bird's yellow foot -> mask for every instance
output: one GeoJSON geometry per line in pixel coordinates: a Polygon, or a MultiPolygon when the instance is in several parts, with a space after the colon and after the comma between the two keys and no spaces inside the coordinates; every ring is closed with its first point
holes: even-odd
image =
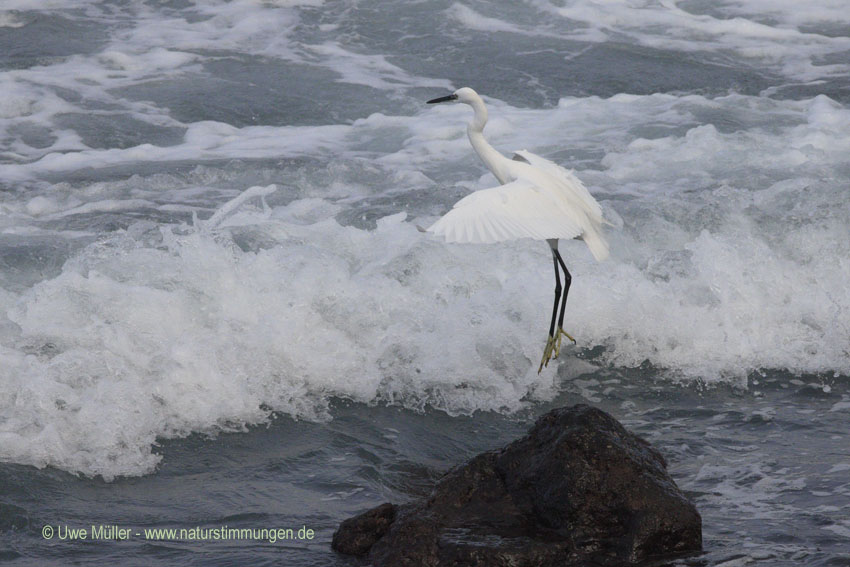
{"type": "Polygon", "coordinates": [[[538,370],[538,374],[541,372],[544,366],[548,366],[548,362],[551,360],[554,350],[556,346],[556,342],[555,337],[549,336],[546,344],[541,362],[538,370]]]}
{"type": "Polygon", "coordinates": [[[556,336],[557,336],[556,343],[552,357],[553,358],[557,359],[559,355],[561,346],[562,337],[565,336],[574,343],[572,344],[576,344],[576,340],[568,333],[559,327],[556,336]]]}
{"type": "Polygon", "coordinates": [[[559,355],[563,336],[565,336],[575,344],[576,342],[572,336],[561,328],[559,328],[556,337],[548,337],[541,362],[538,370],[538,374],[541,372],[544,366],[548,367],[549,361],[554,358],[557,359],[559,355]]]}

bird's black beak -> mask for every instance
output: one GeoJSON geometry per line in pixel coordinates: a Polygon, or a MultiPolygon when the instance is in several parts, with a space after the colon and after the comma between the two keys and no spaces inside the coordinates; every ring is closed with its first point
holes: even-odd
{"type": "Polygon", "coordinates": [[[446,96],[440,97],[427,101],[427,104],[431,104],[444,102],[451,101],[458,99],[458,94],[451,94],[446,96]]]}

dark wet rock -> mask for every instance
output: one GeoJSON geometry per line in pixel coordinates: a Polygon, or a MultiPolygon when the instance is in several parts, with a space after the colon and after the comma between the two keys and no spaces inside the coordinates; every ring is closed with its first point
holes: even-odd
{"type": "Polygon", "coordinates": [[[397,507],[390,503],[385,503],[379,506],[343,522],[333,536],[332,545],[333,549],[345,554],[354,555],[365,555],[378,540],[386,533],[396,517],[397,507]]]}
{"type": "Polygon", "coordinates": [[[540,567],[584,564],[625,565],[660,556],[701,550],[701,516],[666,473],[666,464],[660,453],[603,411],[583,405],[553,410],[539,419],[527,435],[498,451],[485,452],[445,474],[426,501],[399,506],[386,504],[343,522],[333,538],[333,548],[339,552],[366,556],[374,566],[487,566],[540,567]]]}

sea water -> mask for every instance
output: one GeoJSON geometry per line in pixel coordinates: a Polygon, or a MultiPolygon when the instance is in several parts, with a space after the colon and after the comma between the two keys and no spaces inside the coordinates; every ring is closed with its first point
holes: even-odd
{"type": "Polygon", "coordinates": [[[519,436],[547,408],[583,401],[605,409],[662,450],[674,478],[703,512],[706,553],[679,563],[699,565],[850,565],[850,228],[850,54],[850,16],[843,2],[619,0],[613,1],[437,2],[6,0],[0,7],[0,559],[14,564],[241,565],[346,565],[328,546],[340,520],[387,500],[402,502],[418,497],[449,467],[519,436]],[[597,264],[581,241],[560,243],[572,277],[565,327],[578,341],[538,375],[554,285],[548,246],[530,240],[491,245],[447,245],[421,231],[469,192],[497,184],[472,152],[465,135],[468,106],[423,104],[463,85],[482,93],[491,112],[485,135],[504,153],[525,148],[575,170],[604,208],[612,258],[597,264]]]}

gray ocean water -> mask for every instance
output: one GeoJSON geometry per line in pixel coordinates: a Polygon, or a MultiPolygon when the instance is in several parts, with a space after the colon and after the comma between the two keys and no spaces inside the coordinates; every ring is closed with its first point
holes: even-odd
{"type": "Polygon", "coordinates": [[[670,563],[699,566],[850,565],[850,229],[850,14],[843,2],[623,0],[404,2],[263,0],[138,2],[81,0],[6,0],[0,4],[0,562],[16,565],[355,565],[330,551],[330,537],[342,519],[385,501],[403,502],[424,495],[444,470],[520,436],[541,413],[560,405],[587,402],[608,411],[661,450],[673,476],[703,513],[705,553],[670,563]],[[565,327],[579,341],[538,376],[553,288],[549,248],[532,240],[493,245],[448,245],[419,232],[468,192],[497,184],[467,145],[465,105],[425,106],[424,101],[464,85],[483,94],[491,112],[485,135],[503,152],[526,148],[574,170],[604,207],[612,259],[598,264],[578,240],[560,245],[573,277],[565,327]]]}

